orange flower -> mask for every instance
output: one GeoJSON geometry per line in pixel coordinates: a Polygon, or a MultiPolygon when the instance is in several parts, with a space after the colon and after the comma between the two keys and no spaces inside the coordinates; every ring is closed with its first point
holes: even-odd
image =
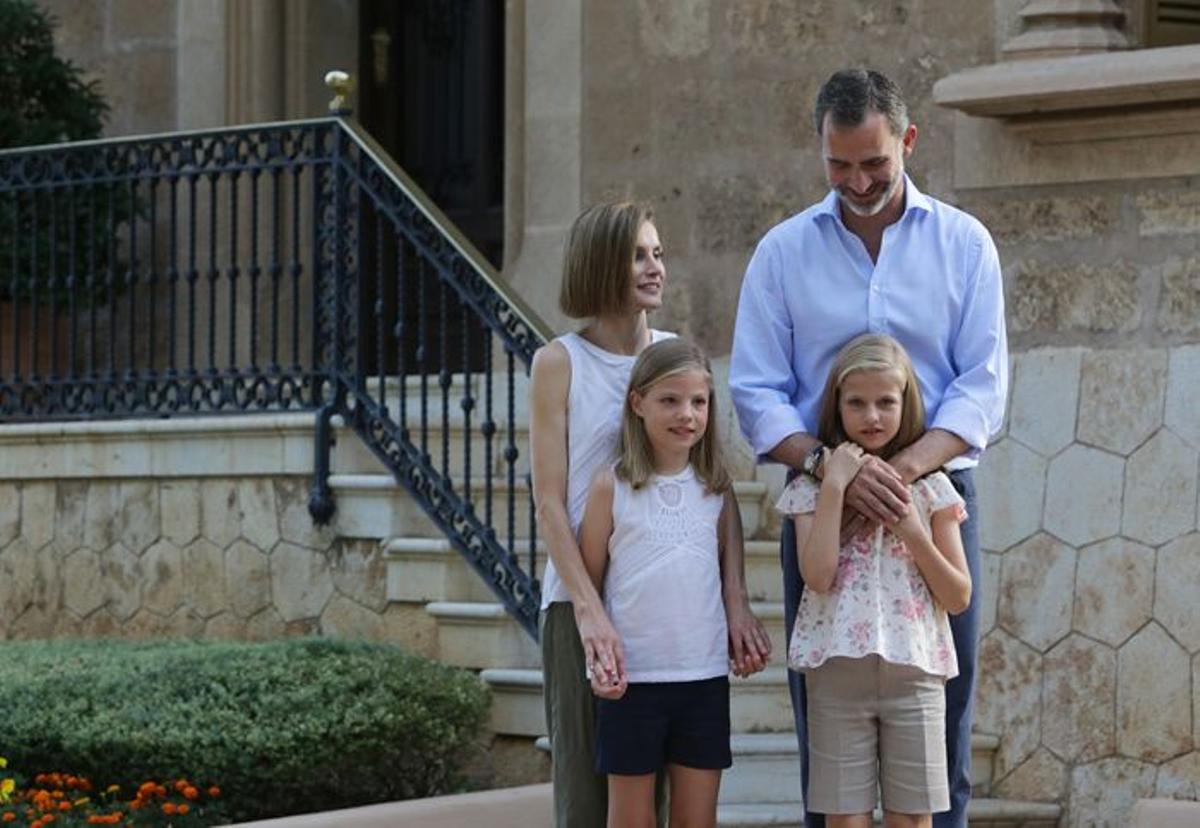
{"type": "Polygon", "coordinates": [[[177,813],[182,816],[187,814],[190,810],[190,806],[185,803],[181,803],[177,809],[177,813]]]}
{"type": "Polygon", "coordinates": [[[207,793],[209,797],[214,798],[219,797],[221,793],[221,789],[216,785],[212,785],[207,789],[207,793]]]}
{"type": "Polygon", "coordinates": [[[182,792],[190,785],[187,779],[180,779],[176,780],[173,787],[178,792],[182,792]]]}
{"type": "Polygon", "coordinates": [[[182,791],[183,796],[187,799],[192,800],[196,800],[199,796],[199,791],[194,786],[187,786],[182,791]]]}
{"type": "Polygon", "coordinates": [[[154,791],[157,796],[161,797],[165,797],[167,794],[167,790],[163,785],[159,784],[160,785],[156,785],[154,791]]]}
{"type": "Polygon", "coordinates": [[[66,811],[70,810],[72,806],[70,801],[63,801],[59,802],[58,807],[59,811],[66,811]]]}
{"type": "Polygon", "coordinates": [[[4,822],[11,822],[16,819],[16,815],[13,811],[8,811],[0,815],[0,819],[4,822]]]}
{"type": "Polygon", "coordinates": [[[170,815],[174,815],[177,811],[177,807],[174,803],[170,802],[165,802],[161,807],[164,814],[170,815]]]}

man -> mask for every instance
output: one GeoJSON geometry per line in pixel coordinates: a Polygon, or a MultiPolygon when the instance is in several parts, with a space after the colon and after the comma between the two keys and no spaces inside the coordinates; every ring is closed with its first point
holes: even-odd
{"type": "MultiPolygon", "coordinates": [[[[820,446],[814,435],[821,392],[834,354],[849,338],[868,331],[892,334],[912,356],[927,411],[928,432],[918,441],[886,462],[871,457],[846,491],[846,534],[873,524],[892,525],[903,516],[910,502],[908,483],[944,465],[967,504],[969,520],[960,528],[972,578],[976,586],[969,608],[951,621],[961,674],[946,686],[946,729],[951,811],[934,816],[935,826],[965,826],[970,789],[970,739],[978,630],[980,558],[972,468],[1002,421],[1007,385],[1007,352],[1001,276],[996,248],[985,228],[971,216],[921,193],[904,172],[905,159],[913,152],[918,135],[896,85],[878,71],[848,70],[835,73],[819,91],[814,116],[830,192],[824,200],[773,228],[760,242],[748,267],[739,302],[730,372],[731,391],[743,432],[760,457],[820,476],[820,446]]],[[[802,591],[790,521],[785,521],[781,548],[788,638],[802,591]]],[[[807,741],[803,676],[788,672],[801,751],[802,785],[807,794],[807,741]]],[[[821,814],[806,814],[807,826],[824,826],[821,814]]]]}

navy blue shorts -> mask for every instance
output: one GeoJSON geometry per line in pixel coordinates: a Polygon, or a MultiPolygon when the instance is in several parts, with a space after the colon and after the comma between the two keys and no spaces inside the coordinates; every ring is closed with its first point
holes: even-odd
{"type": "Polygon", "coordinates": [[[699,769],[724,769],[731,766],[730,735],[730,690],[727,675],[699,681],[630,684],[623,698],[616,700],[596,699],[596,771],[603,774],[640,775],[657,772],[669,763],[699,769]]]}

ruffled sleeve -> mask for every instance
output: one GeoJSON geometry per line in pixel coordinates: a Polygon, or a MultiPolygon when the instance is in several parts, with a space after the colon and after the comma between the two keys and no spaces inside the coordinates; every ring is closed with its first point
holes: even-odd
{"type": "Polygon", "coordinates": [[[786,516],[791,516],[810,513],[814,512],[819,488],[807,475],[797,475],[784,490],[776,503],[776,509],[786,516]]]}
{"type": "Polygon", "coordinates": [[[919,481],[927,502],[927,513],[931,515],[948,508],[954,509],[954,515],[959,523],[966,521],[968,516],[965,506],[965,502],[955,489],[949,478],[945,473],[938,471],[919,481]]]}

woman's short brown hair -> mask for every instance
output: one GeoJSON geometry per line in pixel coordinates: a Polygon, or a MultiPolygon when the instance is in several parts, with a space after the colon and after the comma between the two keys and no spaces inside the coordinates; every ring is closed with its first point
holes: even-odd
{"type": "Polygon", "coordinates": [[[561,310],[571,318],[583,318],[622,312],[628,301],[630,280],[638,233],[643,223],[653,220],[653,211],[647,203],[629,201],[610,201],[596,204],[583,211],[573,222],[566,242],[559,302],[561,310]]]}
{"type": "Polygon", "coordinates": [[[901,421],[897,434],[879,454],[885,460],[915,442],[925,432],[925,411],[918,380],[908,354],[900,343],[890,336],[882,334],[863,334],[847,342],[836,355],[824,388],[818,421],[818,437],[825,445],[833,447],[847,439],[840,414],[840,393],[842,381],[852,372],[872,370],[895,371],[902,379],[901,421]]]}

